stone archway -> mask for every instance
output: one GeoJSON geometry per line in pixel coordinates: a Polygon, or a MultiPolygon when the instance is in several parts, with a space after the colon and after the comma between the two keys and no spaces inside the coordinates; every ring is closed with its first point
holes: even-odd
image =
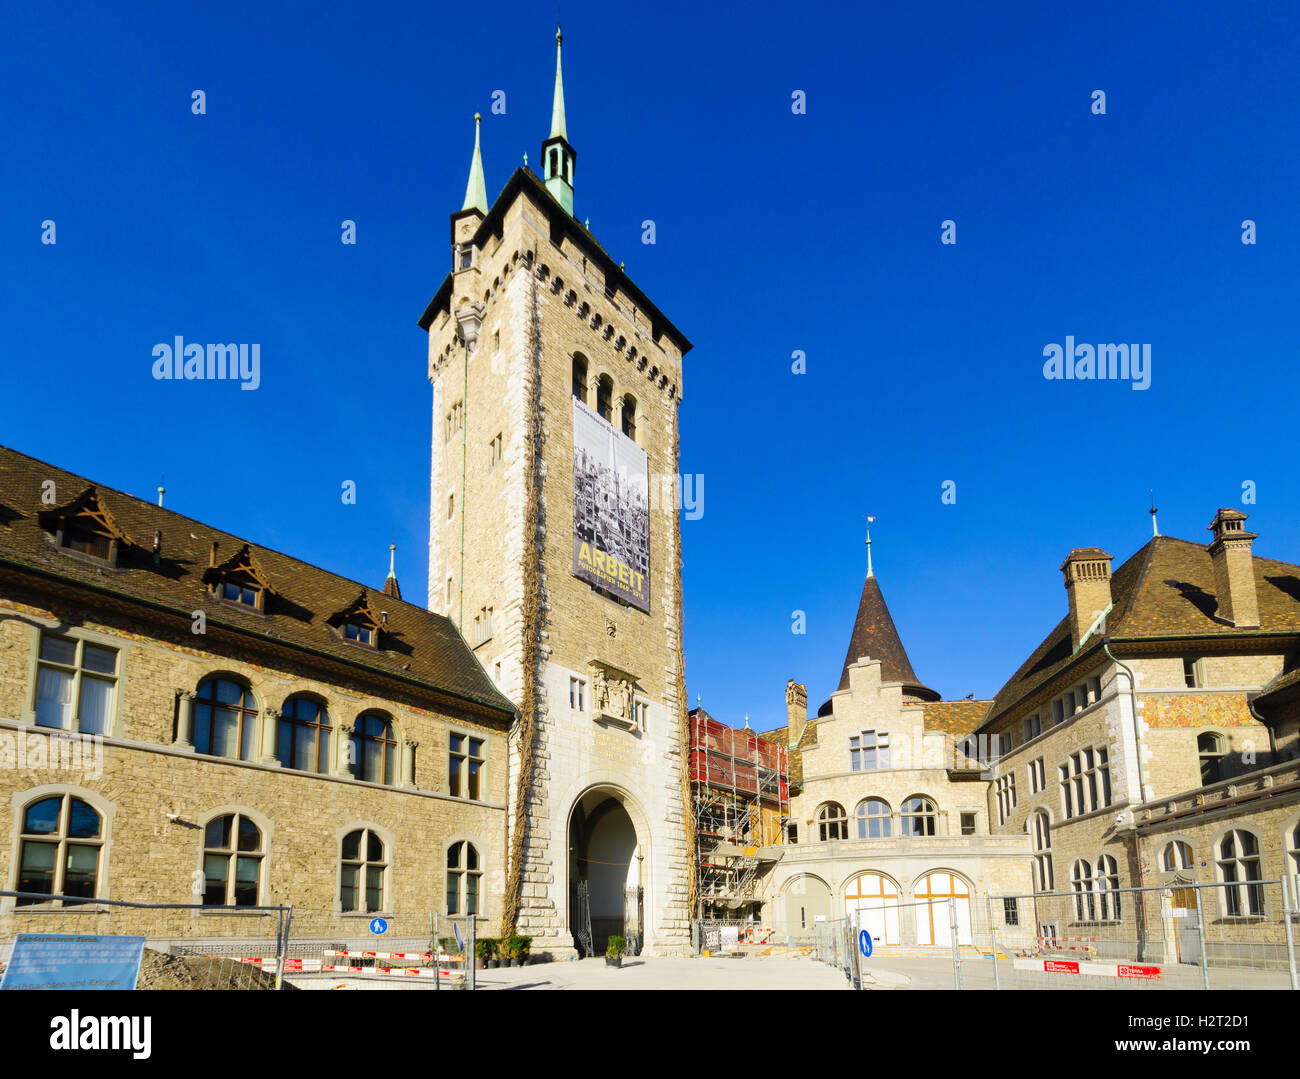
{"type": "Polygon", "coordinates": [[[569,926],[580,954],[602,956],[610,935],[624,936],[630,954],[639,954],[645,938],[645,907],[644,851],[635,821],[642,814],[630,812],[625,793],[613,788],[601,787],[590,789],[576,800],[570,812],[568,831],[569,875],[569,926]],[[586,942],[589,916],[590,948],[586,942]]]}

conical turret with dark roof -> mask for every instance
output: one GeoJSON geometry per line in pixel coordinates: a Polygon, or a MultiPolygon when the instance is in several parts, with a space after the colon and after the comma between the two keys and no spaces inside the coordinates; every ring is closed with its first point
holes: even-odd
{"type": "MultiPolygon", "coordinates": [[[[837,690],[849,689],[849,668],[865,657],[881,663],[881,681],[903,683],[903,695],[925,701],[939,701],[942,695],[919,681],[912,667],[871,566],[869,553],[868,568],[839,684],[837,690]]],[[[830,700],[819,711],[819,716],[830,712],[830,700]]]]}

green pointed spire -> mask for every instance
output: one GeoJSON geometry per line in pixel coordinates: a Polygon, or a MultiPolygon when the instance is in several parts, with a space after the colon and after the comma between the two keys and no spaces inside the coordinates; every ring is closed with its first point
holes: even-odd
{"type": "Polygon", "coordinates": [[[462,210],[476,209],[486,216],[488,208],[481,155],[479,130],[481,122],[481,114],[475,113],[475,142],[467,186],[462,210]]]}
{"type": "Polygon", "coordinates": [[[550,138],[559,137],[567,139],[563,90],[561,58],[562,34],[560,29],[557,25],[556,39],[557,51],[555,83],[550,138]]]}

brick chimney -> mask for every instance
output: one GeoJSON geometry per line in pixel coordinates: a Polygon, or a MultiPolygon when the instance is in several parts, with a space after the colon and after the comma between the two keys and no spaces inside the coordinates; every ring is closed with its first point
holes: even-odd
{"type": "Polygon", "coordinates": [[[788,745],[792,746],[796,745],[802,735],[807,722],[807,695],[806,686],[789,679],[787,683],[786,696],[788,728],[787,737],[788,745]]]}
{"type": "Polygon", "coordinates": [[[1073,648],[1078,648],[1084,636],[1099,616],[1111,603],[1111,556],[1102,549],[1094,547],[1072,550],[1061,566],[1069,602],[1071,637],[1073,648]]]}
{"type": "Polygon", "coordinates": [[[1214,537],[1209,549],[1214,571],[1216,597],[1218,601],[1217,619],[1238,628],[1258,628],[1260,624],[1255,576],[1253,567],[1252,544],[1257,535],[1244,529],[1246,514],[1230,507],[1219,509],[1209,529],[1214,537]]]}

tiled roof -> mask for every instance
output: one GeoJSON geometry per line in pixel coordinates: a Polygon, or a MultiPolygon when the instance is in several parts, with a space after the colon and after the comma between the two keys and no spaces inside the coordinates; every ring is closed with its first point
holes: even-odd
{"type": "Polygon", "coordinates": [[[411,685],[412,691],[433,690],[511,715],[515,708],[496,688],[449,619],[281,553],[243,539],[6,448],[0,446],[0,568],[34,573],[190,619],[191,611],[204,609],[208,624],[251,634],[250,655],[269,639],[352,667],[358,679],[376,681],[376,675],[411,685]],[[94,485],[98,501],[136,546],[119,557],[119,568],[59,552],[37,516],[72,502],[94,485]],[[218,566],[247,547],[249,556],[271,588],[266,614],[215,598],[204,583],[215,541],[218,566]],[[333,616],[352,607],[365,594],[373,609],[389,612],[378,650],[347,641],[326,624],[333,616]],[[42,502],[43,484],[53,480],[55,507],[42,502]],[[155,566],[152,550],[155,532],[161,532],[161,557],[155,566]]]}
{"type": "MultiPolygon", "coordinates": [[[[849,689],[849,668],[863,657],[881,661],[881,679],[885,682],[899,682],[903,684],[905,694],[928,700],[938,700],[940,694],[921,683],[914,672],[891,616],[876,578],[870,574],[865,578],[859,605],[846,655],[838,690],[849,689]]],[[[829,710],[824,706],[818,713],[824,715],[829,710]]]]}
{"type": "Polygon", "coordinates": [[[963,700],[961,701],[948,701],[928,702],[921,706],[924,711],[924,729],[928,731],[938,731],[958,737],[971,733],[980,725],[992,701],[963,700]]]}
{"type": "MultiPolygon", "coordinates": [[[[1253,634],[1300,634],[1300,566],[1255,556],[1253,560],[1261,625],[1258,630],[1236,629],[1213,618],[1218,606],[1213,566],[1207,545],[1169,537],[1155,536],[1114,572],[1111,580],[1112,609],[1107,619],[1107,632],[1112,642],[1192,637],[1231,639],[1253,634]]],[[[995,696],[985,722],[993,722],[1064,668],[1073,657],[1069,616],[1063,618],[995,696]]],[[[1100,648],[1099,636],[1085,644],[1084,654],[1100,648]]]]}

